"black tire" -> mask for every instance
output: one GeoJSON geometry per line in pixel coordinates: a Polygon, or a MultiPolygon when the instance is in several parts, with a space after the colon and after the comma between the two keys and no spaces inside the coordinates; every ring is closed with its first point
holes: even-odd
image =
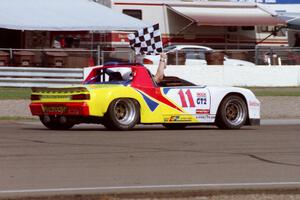
{"type": "Polygon", "coordinates": [[[106,113],[104,117],[103,125],[108,129],[113,130],[129,130],[131,129],[139,122],[140,118],[140,112],[139,105],[136,100],[126,98],[122,98],[120,99],[116,99],[110,104],[106,113]]]}
{"type": "Polygon", "coordinates": [[[230,95],[232,96],[227,96],[221,103],[219,107],[216,119],[216,124],[219,128],[224,129],[240,129],[245,123],[247,119],[248,115],[248,111],[247,106],[243,98],[237,95],[230,95]]]}
{"type": "Polygon", "coordinates": [[[50,121],[49,122],[45,122],[44,117],[42,116],[40,116],[40,120],[44,126],[51,130],[67,130],[72,128],[75,124],[70,122],[63,123],[63,124],[59,122],[59,119],[55,117],[50,117],[50,121]]]}
{"type": "Polygon", "coordinates": [[[161,124],[166,128],[172,130],[177,130],[184,129],[187,125],[188,124],[183,124],[177,123],[179,124],[171,123],[164,123],[166,124],[161,124]]]}

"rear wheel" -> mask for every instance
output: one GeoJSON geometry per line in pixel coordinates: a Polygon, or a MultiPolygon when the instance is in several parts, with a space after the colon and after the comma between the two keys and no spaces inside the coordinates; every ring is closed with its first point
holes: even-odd
{"type": "Polygon", "coordinates": [[[106,128],[114,130],[129,130],[133,128],[139,121],[140,116],[139,111],[139,107],[138,103],[134,100],[133,99],[129,99],[123,98],[125,99],[117,99],[113,101],[110,105],[106,114],[105,113],[103,124],[106,128]]]}
{"type": "Polygon", "coordinates": [[[235,95],[231,95],[231,96],[226,97],[222,102],[219,107],[216,120],[216,124],[219,128],[224,129],[238,129],[242,127],[245,123],[248,115],[248,111],[247,106],[244,100],[239,96],[235,95]]]}
{"type": "Polygon", "coordinates": [[[51,130],[67,130],[73,127],[75,124],[71,122],[69,122],[67,118],[63,116],[58,117],[50,116],[40,116],[40,120],[44,126],[51,130]]]}

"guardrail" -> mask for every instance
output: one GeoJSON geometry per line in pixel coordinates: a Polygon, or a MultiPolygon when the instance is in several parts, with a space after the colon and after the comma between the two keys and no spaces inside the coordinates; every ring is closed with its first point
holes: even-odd
{"type": "MultiPolygon", "coordinates": [[[[219,86],[247,86],[270,87],[281,87],[300,86],[300,65],[296,66],[235,66],[219,66],[215,65],[207,66],[192,66],[168,65],[165,74],[168,76],[177,76],[179,77],[200,85],[219,86]]],[[[81,68],[43,68],[21,67],[0,67],[0,86],[17,87],[49,87],[73,85],[81,84],[92,68],[93,67],[81,68]]],[[[157,69],[157,65],[147,65],[147,66],[154,75],[157,69]]]]}
{"type": "MultiPolygon", "coordinates": [[[[165,71],[165,76],[176,76],[194,83],[198,85],[219,86],[224,86],[259,87],[300,87],[300,65],[288,66],[262,66],[258,65],[254,66],[232,66],[220,65],[200,66],[168,65],[165,71]]],[[[148,69],[154,74],[157,69],[157,65],[147,65],[148,69]]]]}
{"type": "Polygon", "coordinates": [[[0,86],[17,87],[43,87],[62,86],[82,83],[84,75],[84,68],[53,68],[19,67],[0,67],[0,86]]]}

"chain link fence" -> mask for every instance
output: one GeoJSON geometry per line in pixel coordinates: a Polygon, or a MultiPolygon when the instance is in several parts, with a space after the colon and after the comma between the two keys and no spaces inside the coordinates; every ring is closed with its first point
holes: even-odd
{"type": "Polygon", "coordinates": [[[81,68],[89,66],[99,65],[103,64],[107,62],[132,62],[136,59],[132,51],[102,51],[99,49],[95,50],[77,49],[5,49],[1,48],[0,51],[0,66],[29,67],[36,67],[75,68],[81,68]]]}
{"type": "MultiPolygon", "coordinates": [[[[29,67],[43,67],[80,68],[108,63],[114,64],[117,63],[132,63],[136,61],[136,58],[133,51],[129,50],[119,51],[103,51],[99,48],[94,50],[78,49],[67,49],[0,49],[0,66],[29,67]]],[[[259,46],[254,49],[226,50],[218,50],[215,52],[221,52],[226,58],[250,62],[257,65],[264,65],[268,66],[273,65],[300,65],[300,48],[280,47],[261,47],[259,46]]],[[[199,51],[189,51],[177,52],[172,57],[171,53],[169,57],[170,64],[175,65],[182,65],[187,64],[191,65],[208,64],[207,52],[199,51]],[[194,62],[187,62],[192,61],[194,62]]]]}
{"type": "Polygon", "coordinates": [[[255,63],[258,65],[300,65],[300,48],[280,47],[257,47],[255,53],[255,63]]]}

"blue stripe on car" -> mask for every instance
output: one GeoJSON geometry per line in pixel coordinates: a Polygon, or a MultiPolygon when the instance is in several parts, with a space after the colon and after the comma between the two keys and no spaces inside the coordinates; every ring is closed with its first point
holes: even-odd
{"type": "Polygon", "coordinates": [[[147,104],[149,108],[152,112],[157,108],[159,104],[148,97],[144,94],[142,92],[138,91],[140,93],[147,104]]]}

